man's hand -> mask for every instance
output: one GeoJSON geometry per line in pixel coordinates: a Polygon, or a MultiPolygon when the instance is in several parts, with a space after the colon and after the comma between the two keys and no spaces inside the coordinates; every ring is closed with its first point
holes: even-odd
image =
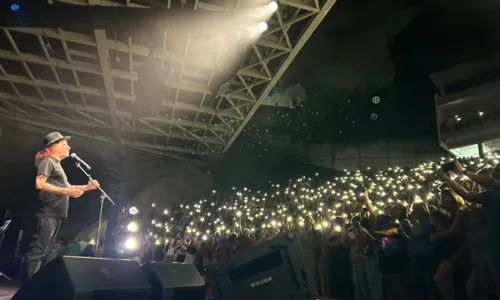
{"type": "Polygon", "coordinates": [[[87,190],[93,190],[97,189],[100,185],[98,181],[96,180],[89,180],[87,186],[87,190]]]}
{"type": "Polygon", "coordinates": [[[450,176],[449,172],[441,172],[440,174],[444,181],[449,182],[451,180],[451,176],[450,176]]]}
{"type": "Polygon", "coordinates": [[[455,168],[458,174],[459,172],[460,174],[464,172],[465,170],[461,163],[457,160],[456,162],[455,160],[455,168]]]}
{"type": "Polygon", "coordinates": [[[81,196],[84,192],[81,190],[71,186],[65,189],[65,194],[68,195],[73,198],[77,198],[81,196]]]}

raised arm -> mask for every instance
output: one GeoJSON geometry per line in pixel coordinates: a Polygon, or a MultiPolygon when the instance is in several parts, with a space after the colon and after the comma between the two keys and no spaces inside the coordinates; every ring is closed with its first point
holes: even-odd
{"type": "MultiPolygon", "coordinates": [[[[483,196],[481,193],[471,192],[468,191],[451,178],[448,174],[442,172],[442,176],[445,181],[449,184],[452,190],[453,190],[460,196],[466,200],[476,203],[482,204],[483,200],[483,196]]],[[[469,173],[468,177],[472,179],[472,178],[469,173]]],[[[475,173],[470,173],[473,174],[475,173]]]]}
{"type": "Polygon", "coordinates": [[[370,214],[370,222],[371,224],[375,224],[377,213],[369,197],[368,191],[365,188],[365,190],[362,197],[364,201],[365,205],[368,210],[370,214]]]}

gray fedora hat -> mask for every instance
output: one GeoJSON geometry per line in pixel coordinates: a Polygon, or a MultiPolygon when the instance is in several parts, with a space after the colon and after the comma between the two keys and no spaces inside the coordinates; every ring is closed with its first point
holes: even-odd
{"type": "Polygon", "coordinates": [[[67,141],[71,140],[70,139],[70,136],[63,136],[61,133],[57,132],[53,132],[48,134],[44,137],[44,143],[45,147],[47,147],[54,143],[55,143],[63,139],[67,141]]]}

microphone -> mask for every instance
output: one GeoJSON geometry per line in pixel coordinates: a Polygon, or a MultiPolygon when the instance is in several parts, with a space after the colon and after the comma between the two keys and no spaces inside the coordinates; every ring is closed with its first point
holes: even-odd
{"type": "Polygon", "coordinates": [[[77,162],[82,164],[86,169],[91,170],[91,167],[83,160],[74,153],[71,153],[70,157],[76,160],[77,162]]]}

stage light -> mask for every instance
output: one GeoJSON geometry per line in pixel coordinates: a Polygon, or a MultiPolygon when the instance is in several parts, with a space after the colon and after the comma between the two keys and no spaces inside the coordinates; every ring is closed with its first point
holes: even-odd
{"type": "Polygon", "coordinates": [[[139,228],[138,224],[135,222],[134,221],[130,222],[127,226],[127,230],[129,230],[131,232],[137,232],[139,228]]]}
{"type": "Polygon", "coordinates": [[[135,215],[139,213],[139,211],[137,207],[133,206],[129,208],[129,212],[131,215],[135,215]]]}
{"type": "Polygon", "coordinates": [[[278,8],[278,6],[277,2],[273,1],[269,3],[268,6],[271,11],[271,12],[275,12],[278,8]]]}
{"type": "Polygon", "coordinates": [[[162,240],[161,239],[156,239],[155,244],[159,246],[160,244],[161,246],[162,240]]]}
{"type": "Polygon", "coordinates": [[[263,31],[267,30],[268,26],[269,25],[265,22],[263,21],[259,23],[259,30],[263,31]]]}
{"type": "Polygon", "coordinates": [[[125,242],[125,247],[130,250],[133,250],[137,248],[137,243],[136,239],[132,238],[128,238],[125,242]]]}
{"type": "Polygon", "coordinates": [[[370,118],[372,121],[376,121],[378,118],[378,114],[374,113],[373,112],[370,116],[370,118]]]}
{"type": "Polygon", "coordinates": [[[11,10],[14,11],[18,11],[20,8],[21,7],[17,4],[12,4],[10,7],[11,10]]]}

